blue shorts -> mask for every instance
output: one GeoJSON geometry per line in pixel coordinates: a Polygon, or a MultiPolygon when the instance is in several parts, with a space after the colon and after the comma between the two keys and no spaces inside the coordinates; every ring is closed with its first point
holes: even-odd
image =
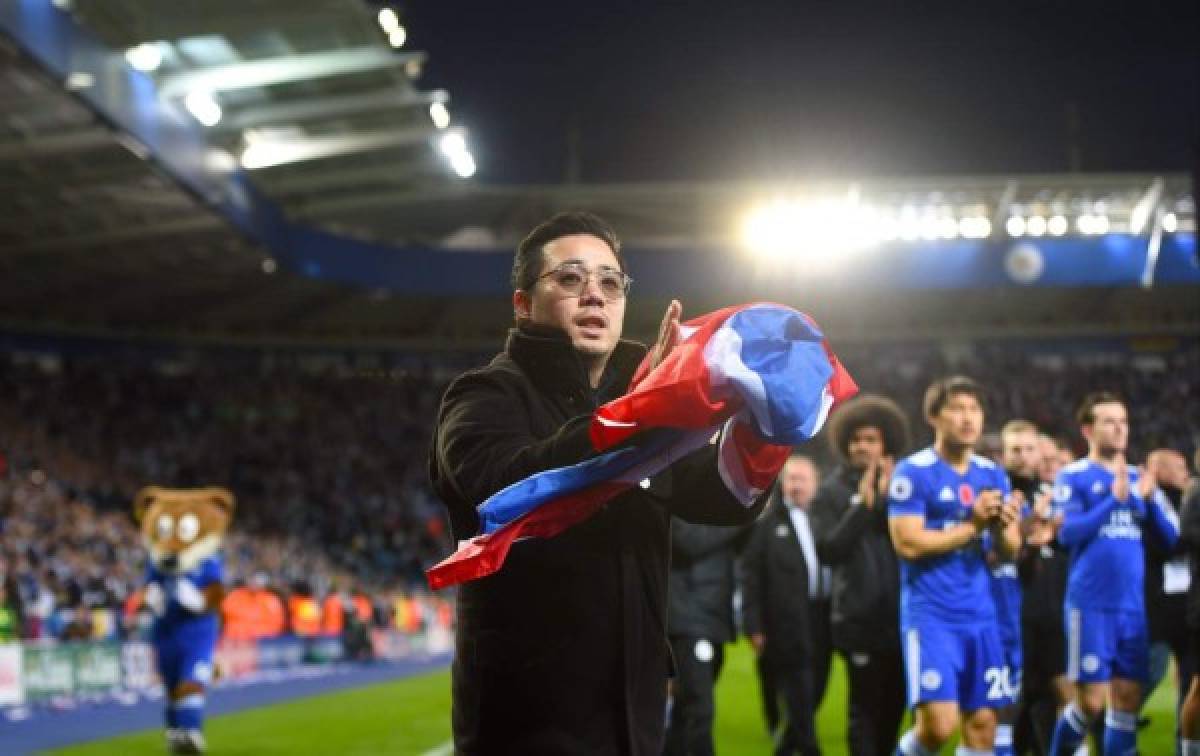
{"type": "Polygon", "coordinates": [[[1004,702],[1001,706],[1015,704],[1019,697],[1023,666],[1022,639],[1018,628],[1016,632],[1011,632],[1011,628],[1006,629],[1002,627],[1000,633],[1006,680],[1006,693],[1004,702]]]}
{"type": "Polygon", "coordinates": [[[1009,682],[1004,652],[996,625],[986,624],[954,625],[925,622],[903,627],[904,653],[909,707],[936,701],[956,701],[962,711],[1004,707],[1016,697],[1009,682]]]}
{"type": "Polygon", "coordinates": [[[1149,675],[1149,640],[1144,612],[1074,608],[1068,604],[1064,607],[1067,642],[1067,676],[1071,681],[1079,683],[1107,682],[1114,677],[1143,683],[1149,675]]]}
{"type": "Polygon", "coordinates": [[[154,643],[159,674],[168,693],[180,684],[186,682],[195,683],[205,687],[211,683],[213,670],[212,662],[215,648],[215,638],[208,638],[202,633],[180,638],[160,639],[154,643]]]}

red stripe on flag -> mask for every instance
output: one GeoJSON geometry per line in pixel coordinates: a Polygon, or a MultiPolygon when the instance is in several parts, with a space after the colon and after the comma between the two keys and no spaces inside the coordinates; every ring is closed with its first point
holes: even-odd
{"type": "Polygon", "coordinates": [[[611,499],[633,486],[627,482],[603,482],[571,495],[547,503],[493,533],[475,537],[466,542],[453,554],[426,572],[428,585],[435,590],[493,574],[501,568],[514,541],[522,537],[551,537],[590,517],[611,499]]]}

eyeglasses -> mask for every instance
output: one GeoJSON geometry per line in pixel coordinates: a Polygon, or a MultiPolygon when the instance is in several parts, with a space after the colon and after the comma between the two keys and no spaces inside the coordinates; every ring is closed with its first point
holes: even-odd
{"type": "Polygon", "coordinates": [[[590,280],[595,279],[604,298],[609,301],[616,301],[626,296],[634,279],[621,271],[606,267],[591,272],[581,263],[568,262],[537,277],[534,281],[534,285],[543,278],[550,277],[558,287],[573,297],[581,296],[590,280]]]}

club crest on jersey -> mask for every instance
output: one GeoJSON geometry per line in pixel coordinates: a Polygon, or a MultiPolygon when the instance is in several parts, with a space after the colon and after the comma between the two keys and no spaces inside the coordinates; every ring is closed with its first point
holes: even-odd
{"type": "Polygon", "coordinates": [[[1094,494],[1101,494],[1105,492],[1105,485],[1103,481],[1096,480],[1093,484],[1090,491],[1094,494]]]}
{"type": "Polygon", "coordinates": [[[964,507],[972,507],[975,497],[974,489],[967,483],[961,483],[958,488],[959,500],[964,507]]]}
{"type": "Polygon", "coordinates": [[[897,501],[905,501],[909,499],[913,492],[913,486],[912,482],[909,478],[902,476],[895,476],[892,481],[889,490],[889,494],[891,498],[897,501]]]}
{"type": "Polygon", "coordinates": [[[939,493],[938,497],[939,501],[946,502],[952,502],[956,501],[956,497],[952,489],[948,486],[944,486],[939,493]]]}

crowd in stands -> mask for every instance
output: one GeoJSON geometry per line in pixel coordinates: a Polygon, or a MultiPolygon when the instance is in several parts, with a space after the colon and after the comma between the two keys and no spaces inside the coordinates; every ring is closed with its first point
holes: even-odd
{"type": "MultiPolygon", "coordinates": [[[[442,510],[425,483],[426,443],[446,377],[459,370],[433,361],[421,368],[356,370],[346,365],[313,369],[291,364],[201,362],[199,367],[125,357],[21,360],[0,356],[0,637],[117,637],[137,630],[136,598],[145,559],[129,505],[142,485],[223,485],[239,500],[225,550],[231,589],[224,632],[249,637],[281,631],[332,631],[351,617],[380,626],[415,627],[448,611],[446,602],[423,591],[423,570],[453,550],[442,510]]],[[[918,445],[929,441],[918,411],[921,393],[933,378],[951,372],[971,374],[989,390],[990,417],[1024,417],[1066,438],[1074,425],[1070,415],[1080,395],[1097,387],[1125,395],[1132,413],[1132,460],[1159,446],[1193,454],[1200,425],[1200,347],[1180,344],[1165,352],[1143,353],[1071,345],[1073,352],[1000,344],[956,348],[895,344],[835,346],[862,389],[895,397],[910,414],[918,445]]],[[[813,443],[818,457],[826,444],[813,443]]]]}

